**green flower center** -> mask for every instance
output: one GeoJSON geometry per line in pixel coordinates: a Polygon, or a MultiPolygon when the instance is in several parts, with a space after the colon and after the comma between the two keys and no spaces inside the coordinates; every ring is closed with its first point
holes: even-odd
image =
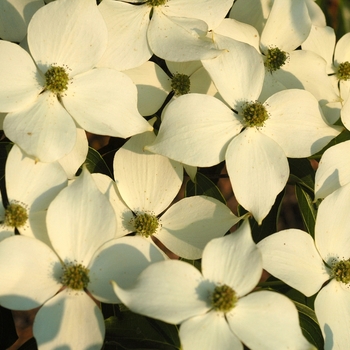
{"type": "Polygon", "coordinates": [[[259,102],[252,102],[250,103],[245,103],[243,107],[243,120],[245,124],[246,127],[262,127],[269,116],[267,111],[264,105],[259,102]]]}
{"type": "Polygon", "coordinates": [[[52,66],[45,74],[46,84],[45,86],[46,90],[49,90],[58,95],[62,94],[62,93],[68,89],[69,76],[65,68],[58,66],[52,66]]]}
{"type": "Polygon", "coordinates": [[[279,69],[284,65],[288,57],[288,54],[278,48],[271,48],[267,50],[266,58],[264,64],[267,69],[270,73],[279,69]]]}
{"type": "Polygon", "coordinates": [[[190,91],[190,79],[188,75],[178,73],[174,75],[173,76],[171,83],[171,87],[174,92],[175,92],[175,96],[179,96],[181,95],[188,94],[190,91]]]}
{"type": "Polygon", "coordinates": [[[165,4],[168,0],[147,0],[146,3],[148,6],[152,7],[161,6],[165,4]]]}
{"type": "Polygon", "coordinates": [[[16,227],[21,227],[27,222],[28,218],[28,213],[26,208],[22,205],[18,203],[10,203],[7,207],[5,211],[5,217],[4,224],[11,227],[15,228],[16,227]]]}
{"type": "Polygon", "coordinates": [[[62,284],[67,287],[74,290],[82,290],[86,288],[90,281],[89,276],[89,269],[80,264],[68,263],[70,264],[65,265],[63,269],[64,271],[63,275],[61,279],[62,284]]]}
{"type": "Polygon", "coordinates": [[[213,308],[217,311],[226,312],[224,313],[228,312],[234,308],[236,304],[238,299],[235,291],[230,287],[226,285],[220,285],[215,288],[213,293],[211,296],[211,301],[213,308]]]}
{"type": "Polygon", "coordinates": [[[346,80],[350,79],[350,63],[347,61],[340,64],[339,63],[338,69],[336,74],[338,79],[347,81],[346,80]]]}
{"type": "Polygon", "coordinates": [[[332,270],[332,274],[335,279],[340,282],[342,282],[345,284],[346,284],[350,283],[350,259],[346,260],[343,260],[339,261],[333,265],[332,270]]]}
{"type": "Polygon", "coordinates": [[[159,221],[157,217],[148,213],[139,213],[141,214],[138,214],[132,219],[132,223],[134,227],[136,233],[140,235],[145,237],[149,237],[154,234],[157,230],[159,226],[159,221]]]}

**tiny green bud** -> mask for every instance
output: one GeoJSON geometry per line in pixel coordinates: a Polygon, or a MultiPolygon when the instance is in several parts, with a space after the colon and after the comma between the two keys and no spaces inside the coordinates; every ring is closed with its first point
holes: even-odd
{"type": "Polygon", "coordinates": [[[243,120],[245,124],[246,127],[262,127],[269,116],[267,111],[264,105],[259,102],[252,102],[250,103],[245,103],[243,106],[243,120]]]}
{"type": "Polygon", "coordinates": [[[5,210],[5,217],[4,224],[11,227],[16,228],[24,226],[28,219],[28,213],[26,208],[22,205],[14,202],[9,204],[5,210]]]}
{"type": "Polygon", "coordinates": [[[146,3],[148,6],[153,7],[161,6],[165,4],[168,0],[147,0],[146,3]]]}
{"type": "Polygon", "coordinates": [[[58,66],[52,66],[45,74],[46,84],[45,86],[46,90],[49,90],[58,95],[62,94],[62,93],[68,89],[69,76],[65,68],[58,66]]]}
{"type": "Polygon", "coordinates": [[[211,302],[214,309],[214,310],[224,312],[228,312],[234,308],[238,300],[236,293],[232,288],[224,284],[225,285],[220,285],[215,288],[213,293],[211,296],[211,302]]]}
{"type": "Polygon", "coordinates": [[[266,57],[264,64],[267,69],[270,73],[279,69],[284,65],[289,55],[285,52],[276,47],[277,48],[269,48],[267,52],[266,57]]]}
{"type": "Polygon", "coordinates": [[[342,282],[345,284],[346,284],[350,283],[350,259],[346,260],[342,260],[335,263],[332,268],[332,274],[335,279],[340,282],[342,282]]]}
{"type": "Polygon", "coordinates": [[[175,96],[179,96],[181,95],[188,94],[190,91],[190,79],[188,75],[178,73],[174,75],[173,76],[171,83],[171,87],[174,92],[175,92],[175,96]]]}
{"type": "Polygon", "coordinates": [[[157,217],[148,213],[139,213],[132,219],[132,223],[134,227],[136,233],[140,235],[145,237],[149,237],[154,234],[157,230],[159,226],[159,221],[157,217]]]}
{"type": "Polygon", "coordinates": [[[340,63],[337,70],[336,75],[339,80],[344,80],[346,81],[350,79],[350,64],[347,60],[346,62],[340,63]]]}
{"type": "Polygon", "coordinates": [[[86,288],[90,281],[89,276],[89,269],[88,269],[81,264],[78,264],[70,263],[65,265],[64,264],[63,271],[64,269],[63,275],[61,279],[62,284],[68,288],[75,290],[82,290],[86,288]]]}

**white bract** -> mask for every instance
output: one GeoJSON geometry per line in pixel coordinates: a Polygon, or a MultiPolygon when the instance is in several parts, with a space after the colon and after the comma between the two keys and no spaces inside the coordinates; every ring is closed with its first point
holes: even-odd
{"type": "Polygon", "coordinates": [[[347,184],[325,198],[318,208],[315,230],[315,242],[309,234],[300,230],[291,229],[278,232],[262,240],[258,245],[263,255],[263,267],[270,273],[305,295],[310,296],[318,292],[315,301],[315,311],[325,342],[325,350],[342,350],[347,348],[350,343],[350,336],[349,332],[350,322],[350,224],[349,208],[350,185],[347,184]]]}
{"type": "Polygon", "coordinates": [[[45,5],[44,0],[7,0],[5,1],[0,1],[0,37],[2,40],[6,40],[14,42],[21,42],[25,37],[27,33],[27,28],[30,20],[34,14],[37,10],[45,5]]]}
{"type": "Polygon", "coordinates": [[[36,12],[28,26],[28,43],[31,55],[17,45],[4,41],[0,41],[0,82],[2,87],[0,93],[0,112],[8,112],[3,125],[5,135],[27,152],[42,161],[50,162],[61,158],[70,152],[76,143],[76,123],[82,128],[93,133],[121,137],[126,137],[151,129],[149,125],[140,115],[137,110],[137,91],[135,86],[127,76],[115,70],[105,68],[93,69],[107,47],[108,33],[103,19],[94,0],[61,0],[50,3],[36,12]]]}
{"type": "Polygon", "coordinates": [[[315,176],[315,199],[324,198],[340,187],[350,182],[350,163],[346,155],[350,153],[350,141],[348,140],[335,145],[325,151],[320,160],[315,176]]]}
{"type": "Polygon", "coordinates": [[[96,301],[115,303],[119,302],[109,282],[112,278],[128,289],[140,272],[153,261],[160,261],[164,259],[163,255],[148,242],[138,237],[126,237],[115,239],[116,221],[114,212],[106,197],[99,191],[85,167],[78,179],[60,192],[50,205],[47,214],[47,230],[52,248],[33,237],[19,236],[9,237],[0,242],[0,304],[11,309],[28,310],[42,305],[34,320],[33,333],[40,349],[55,349],[69,346],[70,349],[101,349],[104,337],[104,319],[96,301]]]}
{"type": "Polygon", "coordinates": [[[6,162],[5,173],[6,185],[7,203],[2,199],[0,207],[0,240],[6,237],[13,235],[16,228],[20,234],[39,239],[48,244],[50,244],[48,239],[45,221],[48,206],[51,202],[62,189],[67,186],[67,176],[64,170],[57,162],[49,163],[38,162],[34,159],[27,156],[17,145],[13,145],[6,162]]]}
{"type": "Polygon", "coordinates": [[[227,236],[214,239],[205,246],[202,259],[202,275],[194,266],[187,263],[172,260],[153,264],[143,271],[132,288],[126,289],[113,282],[114,290],[121,300],[132,310],[141,314],[175,324],[181,324],[179,334],[183,350],[216,349],[220,350],[243,349],[242,342],[252,350],[289,349],[311,349],[311,345],[305,340],[300,330],[297,310],[289,299],[279,294],[267,291],[252,291],[257,284],[262,274],[262,257],[252,239],[249,224],[247,219],[238,230],[227,236]]]}
{"type": "Polygon", "coordinates": [[[220,54],[220,50],[217,50],[213,42],[206,35],[208,30],[216,26],[224,18],[232,4],[233,0],[223,0],[219,1],[213,0],[170,0],[156,0],[134,1],[137,5],[124,1],[105,0],[98,6],[106,22],[110,36],[107,50],[99,63],[100,66],[117,68],[119,70],[124,70],[136,67],[144,63],[154,54],[164,59],[184,62],[214,57],[220,54]]]}

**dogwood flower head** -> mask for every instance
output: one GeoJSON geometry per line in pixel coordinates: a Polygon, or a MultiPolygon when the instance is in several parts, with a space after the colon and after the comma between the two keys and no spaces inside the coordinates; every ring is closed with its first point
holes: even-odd
{"type": "Polygon", "coordinates": [[[179,163],[157,154],[153,154],[144,150],[144,145],[154,141],[155,137],[154,133],[149,132],[133,136],[123,147],[116,152],[113,165],[115,181],[115,186],[111,185],[111,180],[105,177],[98,176],[99,188],[103,188],[102,192],[108,195],[115,210],[117,218],[119,234],[126,234],[133,232],[151,242],[153,238],[160,240],[171,252],[188,259],[200,259],[205,245],[210,239],[224,235],[229,229],[237,223],[240,219],[233,214],[227,206],[215,199],[205,196],[196,196],[184,198],[172,204],[181,187],[183,175],[183,166],[179,163]]]}
{"type": "Polygon", "coordinates": [[[232,0],[225,0],[218,2],[214,0],[205,1],[201,0],[194,0],[190,2],[181,0],[162,1],[138,1],[137,6],[127,1],[105,0],[98,6],[106,22],[109,33],[109,45],[98,66],[111,67],[122,70],[138,67],[149,59],[153,53],[164,59],[183,62],[215,57],[220,54],[212,40],[206,38],[207,31],[218,25],[225,16],[232,4],[232,0]]]}
{"type": "Polygon", "coordinates": [[[138,109],[143,116],[153,115],[163,106],[170,92],[174,91],[174,98],[183,94],[193,92],[202,93],[212,95],[218,95],[217,91],[210,77],[202,65],[200,61],[184,62],[177,62],[165,61],[170,72],[170,76],[158,65],[150,60],[138,67],[123,72],[130,77],[135,84],[138,90],[138,109]]]}
{"type": "Polygon", "coordinates": [[[132,288],[126,289],[113,282],[114,291],[126,306],[135,312],[171,323],[180,325],[179,334],[183,350],[212,349],[243,349],[242,342],[251,349],[311,349],[311,345],[304,339],[299,326],[297,310],[289,299],[279,294],[268,291],[252,291],[259,281],[262,271],[262,257],[251,237],[249,224],[246,219],[239,229],[227,236],[214,239],[205,246],[202,259],[202,274],[194,266],[184,262],[171,260],[152,264],[140,274],[132,288]]]}
{"type": "Polygon", "coordinates": [[[258,245],[263,255],[263,267],[270,273],[305,295],[310,296],[318,292],[315,301],[315,311],[325,342],[325,350],[340,350],[346,348],[350,341],[349,329],[350,323],[350,290],[349,267],[350,256],[349,237],[349,206],[350,186],[347,184],[326,197],[318,208],[315,230],[315,242],[308,233],[299,230],[293,229],[278,232],[262,240],[258,245]]]}
{"type": "Polygon", "coordinates": [[[116,221],[114,212],[106,197],[99,191],[88,171],[84,168],[82,174],[70,185],[59,193],[49,206],[47,216],[47,227],[52,249],[40,241],[31,237],[15,236],[7,238],[0,243],[0,274],[2,282],[0,288],[0,304],[11,309],[28,310],[42,305],[34,320],[33,333],[40,349],[50,349],[68,346],[73,349],[101,349],[104,337],[104,322],[102,314],[92,297],[100,301],[115,303],[119,302],[109,282],[112,278],[128,288],[136,277],[150,262],[163,260],[164,256],[152,245],[139,237],[126,237],[115,239],[116,221]],[[72,332],[77,326],[85,328],[82,332],[72,332]]]}
{"type": "MultiPolygon", "coordinates": [[[[340,97],[326,73],[326,64],[323,59],[313,52],[302,50],[295,50],[307,39],[312,27],[311,22],[314,12],[310,7],[312,1],[297,0],[283,2],[274,1],[270,12],[271,2],[262,1],[261,8],[265,17],[264,25],[261,29],[261,35],[257,49],[263,54],[265,69],[264,82],[259,99],[265,100],[275,93],[287,89],[304,89],[312,93],[327,112],[326,116],[329,123],[333,124],[339,117],[339,112],[333,107],[339,103],[340,97]],[[295,23],[295,18],[299,19],[295,23]]],[[[251,43],[260,35],[237,25],[238,31],[222,30],[221,25],[215,30],[219,33],[250,44],[257,47],[251,43]]],[[[254,14],[249,13],[250,18],[254,21],[254,14]]],[[[218,79],[212,76],[214,83],[218,79]]],[[[234,5],[231,13],[235,14],[234,5]]],[[[321,36],[321,43],[325,39],[321,36]]],[[[241,7],[238,1],[238,10],[241,7]]],[[[220,71],[216,68],[218,76],[220,71]]],[[[247,6],[242,1],[241,5],[247,6]]],[[[222,71],[223,79],[225,78],[222,71]]],[[[249,2],[257,2],[253,0],[249,2]]]]}
{"type": "Polygon", "coordinates": [[[225,160],[233,190],[239,203],[254,215],[255,219],[260,223],[270,210],[278,193],[283,189],[289,176],[287,157],[307,157],[323,147],[340,132],[340,128],[327,125],[323,119],[316,99],[307,91],[294,89],[282,91],[273,95],[263,103],[256,101],[237,102],[238,114],[229,109],[225,104],[211,96],[195,94],[185,95],[180,97],[167,106],[159,132],[154,142],[145,148],[151,151],[160,154],[189,165],[198,166],[211,166],[225,160]]]}
{"type": "Polygon", "coordinates": [[[139,132],[150,130],[150,126],[140,115],[137,110],[137,95],[136,88],[129,78],[122,73],[109,69],[93,69],[107,47],[107,28],[94,0],[60,0],[48,4],[35,13],[28,27],[28,43],[31,55],[17,45],[4,41],[0,41],[0,80],[2,88],[0,94],[0,112],[8,112],[3,125],[6,136],[27,152],[42,161],[50,162],[61,158],[72,150],[76,142],[76,123],[89,132],[120,137],[128,137],[139,132]]]}
{"type": "Polygon", "coordinates": [[[47,208],[51,202],[62,189],[67,186],[67,177],[65,172],[58,162],[50,163],[43,163],[39,162],[25,154],[17,145],[13,145],[6,162],[5,173],[7,199],[2,198],[0,208],[0,240],[14,234],[16,229],[21,234],[28,236],[38,238],[49,245],[49,240],[47,234],[45,222],[47,208]]]}

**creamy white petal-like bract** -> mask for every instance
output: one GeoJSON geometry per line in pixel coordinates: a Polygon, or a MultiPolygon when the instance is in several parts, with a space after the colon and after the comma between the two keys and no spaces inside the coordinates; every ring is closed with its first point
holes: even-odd
{"type": "Polygon", "coordinates": [[[287,158],[283,150],[276,141],[266,135],[261,131],[254,128],[247,128],[230,142],[225,156],[227,168],[233,190],[238,201],[245,209],[252,213],[260,225],[269,212],[279,192],[281,192],[286,184],[289,176],[289,168],[287,158]],[[253,197],[250,193],[254,193],[253,197]]]}
{"type": "Polygon", "coordinates": [[[83,291],[78,292],[65,289],[54,296],[43,305],[38,312],[34,320],[33,329],[33,333],[40,349],[47,350],[62,348],[69,346],[72,349],[82,349],[100,350],[103,343],[105,330],[103,316],[98,306],[92,298],[83,291]],[[79,324],[79,330],[76,328],[79,324]]]}
{"type": "MultiPolygon", "coordinates": [[[[45,219],[47,209],[51,202],[60,191],[67,186],[67,177],[65,171],[57,162],[51,163],[45,163],[39,162],[29,156],[16,145],[13,145],[6,162],[5,172],[7,197],[9,204],[19,204],[27,211],[28,219],[22,226],[16,228],[23,235],[38,238],[49,245],[49,240],[47,234],[45,219]]],[[[15,227],[6,226],[5,215],[5,208],[1,199],[1,222],[0,235],[3,237],[2,231],[14,233],[15,227]]]]}
{"type": "Polygon", "coordinates": [[[71,152],[76,142],[76,126],[70,115],[58,100],[56,96],[49,91],[46,91],[39,95],[35,102],[18,111],[7,114],[4,121],[4,131],[8,138],[17,144],[30,155],[34,156],[43,162],[52,162],[61,158],[71,152]]]}
{"type": "Polygon", "coordinates": [[[310,92],[304,90],[294,89],[289,89],[277,93],[266,100],[264,104],[269,115],[261,131],[279,144],[284,151],[287,157],[296,158],[308,157],[319,151],[341,132],[342,128],[338,126],[332,126],[326,123],[316,99],[310,92]]]}
{"type": "Polygon", "coordinates": [[[62,285],[59,280],[62,275],[62,266],[58,257],[46,244],[34,238],[21,235],[15,235],[0,242],[0,274],[2,282],[0,286],[0,301],[2,306],[15,310],[29,310],[40,306],[59,291],[62,285]]]}
{"type": "Polygon", "coordinates": [[[88,171],[85,169],[79,177],[79,178],[58,194],[49,207],[47,215],[47,226],[50,239],[53,247],[63,262],[67,263],[72,261],[76,261],[87,266],[96,250],[107,241],[114,238],[116,226],[114,212],[107,198],[100,192],[88,171]]]}
{"type": "Polygon", "coordinates": [[[100,3],[98,7],[105,21],[108,30],[109,38],[109,42],[107,48],[97,66],[114,68],[121,71],[133,68],[136,68],[146,62],[152,56],[152,52],[149,46],[147,38],[147,31],[150,21],[149,16],[152,8],[144,4],[135,6],[127,2],[110,0],[105,0],[100,3]]]}
{"type": "Polygon", "coordinates": [[[350,335],[348,331],[350,326],[350,304],[349,300],[350,296],[348,285],[343,285],[332,279],[319,293],[315,301],[315,311],[325,342],[324,350],[341,350],[346,348],[350,342],[350,335]]]}
{"type": "Polygon", "coordinates": [[[311,22],[305,0],[287,0],[283,1],[274,1],[267,20],[261,35],[261,40],[260,44],[262,52],[266,53],[267,49],[272,47],[276,47],[284,51],[289,52],[295,49],[302,44],[303,41],[308,37],[311,27],[311,22]]]}
{"type": "Polygon", "coordinates": [[[254,48],[248,44],[222,35],[214,33],[214,39],[220,49],[225,50],[221,55],[215,58],[202,61],[203,67],[207,70],[220,94],[233,110],[239,110],[244,102],[249,101],[255,101],[260,94],[265,74],[265,70],[261,54],[254,48]]]}
{"type": "Polygon", "coordinates": [[[250,294],[243,298],[239,299],[236,308],[226,316],[231,329],[241,340],[246,345],[253,350],[288,349],[300,349],[309,350],[313,348],[304,337],[300,328],[298,312],[291,300],[278,293],[267,291],[258,291],[250,294]]]}
{"type": "Polygon", "coordinates": [[[307,296],[313,295],[319,291],[322,286],[329,278],[329,271],[326,267],[316,248],[312,237],[303,231],[295,229],[288,229],[276,233],[264,239],[257,244],[263,255],[263,264],[264,268],[278,278],[297,289],[307,296]]]}
{"type": "Polygon", "coordinates": [[[242,218],[235,216],[227,206],[216,199],[205,196],[193,196],[182,199],[174,204],[160,218],[161,228],[154,236],[158,239],[171,251],[177,255],[187,259],[201,259],[205,245],[211,240],[218,237],[221,237],[242,218]]]}
{"type": "Polygon", "coordinates": [[[228,145],[232,138],[240,132],[243,127],[241,121],[237,118],[235,113],[228,108],[224,103],[213,97],[200,94],[190,94],[181,96],[168,105],[165,112],[160,130],[154,143],[146,146],[146,149],[186,164],[196,166],[211,166],[219,163],[225,159],[225,153],[228,145]]]}
{"type": "Polygon", "coordinates": [[[164,211],[172,202],[180,189],[183,178],[183,169],[182,165],[163,156],[144,150],[144,145],[154,142],[155,136],[153,132],[149,132],[133,136],[115,155],[113,164],[114,172],[114,177],[119,191],[124,201],[134,213],[147,211],[157,215],[164,211]]]}
{"type": "Polygon", "coordinates": [[[45,5],[44,0],[11,0],[7,1],[0,1],[0,37],[4,40],[15,42],[21,42],[27,34],[27,27],[30,20],[36,11],[45,5]]]}
{"type": "Polygon", "coordinates": [[[345,141],[335,145],[325,151],[320,160],[315,176],[315,199],[324,198],[336,190],[340,187],[350,182],[350,162],[347,162],[343,155],[347,154],[350,150],[350,141],[345,141]]]}

